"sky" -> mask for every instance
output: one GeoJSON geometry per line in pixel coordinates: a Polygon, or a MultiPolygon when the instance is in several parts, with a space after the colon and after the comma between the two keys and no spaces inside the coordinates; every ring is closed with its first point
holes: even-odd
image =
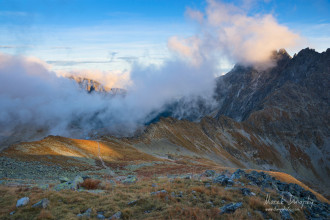
{"type": "MultiPolygon", "coordinates": [[[[202,11],[206,8],[207,2],[199,0],[112,0],[0,0],[0,52],[15,55],[21,55],[37,57],[51,65],[54,70],[64,70],[69,71],[83,69],[118,72],[129,71],[133,62],[138,62],[145,65],[154,64],[158,65],[171,56],[171,52],[168,48],[168,40],[173,36],[178,36],[182,38],[192,36],[200,29],[187,15],[187,9],[202,11]]],[[[286,26],[293,32],[298,34],[305,40],[302,44],[295,48],[288,50],[291,55],[306,47],[311,47],[322,53],[330,44],[330,0],[242,0],[228,1],[223,2],[235,4],[246,10],[248,15],[255,16],[259,14],[272,14],[279,24],[286,26]]],[[[224,70],[228,70],[232,67],[233,63],[227,60],[220,64],[224,70]]]]}

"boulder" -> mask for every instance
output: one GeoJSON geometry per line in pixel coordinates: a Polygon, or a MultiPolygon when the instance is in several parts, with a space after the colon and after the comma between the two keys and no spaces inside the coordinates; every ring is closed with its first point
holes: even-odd
{"type": "Polygon", "coordinates": [[[152,195],[155,195],[163,193],[164,194],[168,192],[165,190],[162,190],[158,191],[149,193],[152,195]]]}
{"type": "Polygon", "coordinates": [[[213,183],[217,183],[222,185],[225,186],[231,186],[235,183],[234,182],[233,180],[229,178],[224,175],[219,175],[221,176],[218,176],[214,178],[213,177],[213,181],[212,179],[213,183]]]}
{"type": "Polygon", "coordinates": [[[220,214],[229,213],[234,213],[238,208],[242,207],[242,202],[237,202],[239,203],[231,203],[224,206],[220,208],[220,214]]]}
{"type": "Polygon", "coordinates": [[[46,198],[43,199],[31,206],[34,208],[47,208],[48,204],[49,206],[50,201],[46,198]]]}
{"type": "Polygon", "coordinates": [[[241,188],[241,191],[244,196],[255,196],[256,194],[252,192],[251,191],[250,189],[246,188],[241,188]]]}
{"type": "Polygon", "coordinates": [[[75,189],[74,190],[78,189],[79,185],[80,184],[84,182],[84,179],[80,176],[76,176],[71,185],[71,189],[75,189]]]}
{"type": "Polygon", "coordinates": [[[118,212],[117,212],[109,218],[109,220],[120,219],[122,214],[119,210],[118,212]]]}
{"type": "Polygon", "coordinates": [[[92,211],[91,207],[90,209],[89,207],[85,212],[81,214],[77,214],[77,217],[81,218],[84,217],[90,218],[92,211]]]}
{"type": "Polygon", "coordinates": [[[60,177],[59,179],[61,183],[69,182],[70,180],[66,177],[60,177]]]}
{"type": "Polygon", "coordinates": [[[206,170],[204,173],[205,176],[208,177],[212,177],[217,173],[213,170],[206,170]]]}
{"type": "Polygon", "coordinates": [[[122,182],[125,184],[130,184],[134,183],[138,180],[136,176],[134,175],[128,175],[122,182]]]}
{"type": "Polygon", "coordinates": [[[171,194],[172,197],[178,197],[182,198],[183,196],[183,192],[181,191],[177,194],[173,192],[171,194]]]}
{"type": "Polygon", "coordinates": [[[231,179],[239,179],[243,176],[245,175],[245,171],[241,170],[242,169],[238,169],[232,174],[231,179]]]}
{"type": "Polygon", "coordinates": [[[136,205],[138,200],[133,200],[129,202],[128,201],[128,205],[132,206],[136,205]]]}
{"type": "Polygon", "coordinates": [[[22,198],[21,198],[17,201],[16,206],[17,207],[19,207],[27,205],[29,202],[29,197],[24,197],[22,198]]]}
{"type": "Polygon", "coordinates": [[[102,214],[97,214],[97,219],[101,219],[101,220],[105,219],[105,216],[102,214]]]}
{"type": "Polygon", "coordinates": [[[111,184],[112,186],[116,186],[116,182],[115,181],[111,179],[112,180],[106,180],[106,184],[111,184]]]}
{"type": "Polygon", "coordinates": [[[60,184],[59,184],[54,187],[55,192],[56,191],[59,191],[67,189],[71,189],[72,187],[72,185],[67,182],[65,182],[60,184]]]}

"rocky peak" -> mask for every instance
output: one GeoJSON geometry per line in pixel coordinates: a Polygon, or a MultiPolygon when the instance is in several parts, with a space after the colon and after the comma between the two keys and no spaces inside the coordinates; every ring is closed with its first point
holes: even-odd
{"type": "Polygon", "coordinates": [[[109,92],[111,89],[104,86],[99,82],[94,80],[82,77],[76,76],[70,76],[69,78],[74,80],[78,83],[80,87],[90,93],[94,91],[99,92],[109,92]]]}
{"type": "Polygon", "coordinates": [[[89,93],[96,92],[100,93],[104,93],[114,95],[126,95],[127,91],[125,89],[119,88],[110,88],[103,85],[99,82],[94,80],[83,77],[77,76],[71,76],[68,78],[72,79],[77,82],[82,89],[87,91],[89,93]]]}
{"type": "Polygon", "coordinates": [[[315,51],[316,50],[308,47],[306,48],[301,50],[298,54],[298,55],[302,56],[306,55],[310,55],[319,54],[315,51]]]}
{"type": "Polygon", "coordinates": [[[278,50],[279,51],[274,50],[271,55],[271,60],[273,60],[277,62],[277,63],[285,61],[289,61],[292,57],[289,55],[285,49],[282,48],[278,50]]]}

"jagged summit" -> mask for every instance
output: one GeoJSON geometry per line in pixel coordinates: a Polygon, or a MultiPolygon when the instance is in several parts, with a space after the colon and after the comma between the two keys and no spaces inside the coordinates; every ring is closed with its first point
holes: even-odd
{"type": "Polygon", "coordinates": [[[277,50],[279,51],[274,51],[272,52],[271,59],[277,61],[277,62],[283,60],[290,60],[292,57],[288,54],[286,50],[282,48],[282,49],[277,50]]]}
{"type": "Polygon", "coordinates": [[[94,91],[99,92],[108,92],[112,89],[103,85],[99,82],[94,80],[83,77],[77,76],[71,76],[67,78],[69,78],[74,80],[78,83],[80,87],[90,93],[94,91]]]}
{"type": "Polygon", "coordinates": [[[84,77],[76,76],[69,76],[68,78],[75,80],[79,85],[81,88],[85,90],[89,93],[95,92],[111,94],[112,95],[124,95],[126,94],[126,90],[121,88],[110,88],[105,86],[101,83],[95,80],[89,79],[84,77]]]}

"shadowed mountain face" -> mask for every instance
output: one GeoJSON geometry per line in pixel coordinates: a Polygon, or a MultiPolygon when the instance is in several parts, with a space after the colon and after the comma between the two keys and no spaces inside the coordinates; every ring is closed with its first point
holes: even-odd
{"type": "Polygon", "coordinates": [[[218,80],[218,86],[217,91],[218,99],[222,104],[217,114],[217,118],[225,115],[250,126],[254,129],[256,134],[268,142],[273,150],[277,150],[281,155],[299,175],[311,174],[312,179],[323,179],[325,183],[329,183],[330,172],[329,167],[330,137],[330,116],[329,112],[330,102],[330,49],[321,54],[309,49],[305,49],[291,59],[283,50],[278,53],[278,65],[274,68],[267,71],[261,72],[251,69],[237,67],[226,75],[218,80]]]}
{"type": "Polygon", "coordinates": [[[246,68],[241,66],[237,66],[225,76],[218,78],[216,93],[217,99],[221,104],[217,115],[226,115],[238,121],[245,121],[253,112],[264,109],[267,106],[283,105],[294,104],[287,102],[295,101],[293,102],[309,101],[307,100],[301,100],[303,97],[290,96],[286,90],[295,91],[299,94],[306,94],[314,100],[317,99],[324,104],[329,104],[329,95],[328,91],[329,87],[330,62],[330,50],[321,54],[307,48],[303,50],[292,58],[287,54],[285,50],[281,50],[274,56],[277,63],[276,67],[260,72],[252,68],[246,68]],[[280,93],[285,93],[286,97],[279,97],[280,93]]]}
{"type": "Polygon", "coordinates": [[[197,149],[206,148],[202,152],[209,158],[227,163],[226,166],[251,167],[268,170],[280,170],[291,174],[329,195],[330,181],[329,157],[330,153],[330,92],[330,49],[321,54],[309,49],[305,49],[292,58],[283,50],[273,54],[273,58],[277,63],[276,67],[263,71],[259,71],[250,67],[235,66],[233,70],[217,79],[216,98],[219,103],[215,117],[205,117],[197,124],[186,121],[178,121],[174,119],[165,119],[154,125],[150,126],[144,136],[150,141],[157,139],[162,140],[166,139],[178,146],[184,146],[191,149],[197,149]]]}

